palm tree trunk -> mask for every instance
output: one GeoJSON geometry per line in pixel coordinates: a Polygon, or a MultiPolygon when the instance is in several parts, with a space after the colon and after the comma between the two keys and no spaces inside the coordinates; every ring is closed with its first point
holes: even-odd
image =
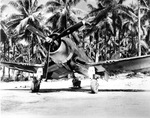
{"type": "Polygon", "coordinates": [[[107,60],[107,43],[106,39],[107,41],[107,36],[105,36],[105,39],[104,44],[105,42],[104,46],[105,44],[105,49],[104,60],[107,60]]]}
{"type": "MultiPolygon", "coordinates": [[[[29,56],[28,59],[28,63],[30,64],[31,55],[30,52],[30,45],[28,51],[29,52],[28,55],[29,56]]],[[[28,73],[28,77],[30,80],[30,73],[28,73]]]]}
{"type": "Polygon", "coordinates": [[[14,62],[15,60],[15,45],[13,43],[13,50],[12,48],[13,56],[12,54],[13,58],[12,56],[14,62]]]}
{"type": "Polygon", "coordinates": [[[140,39],[141,41],[140,29],[141,25],[140,20],[140,0],[138,2],[138,47],[139,51],[138,52],[138,56],[141,56],[141,48],[140,39]]]}
{"type": "Polygon", "coordinates": [[[121,58],[121,38],[122,40],[121,34],[121,30],[119,30],[118,37],[119,41],[118,44],[119,42],[119,47],[118,52],[119,50],[119,56],[117,57],[121,58]]]}
{"type": "MultiPolygon", "coordinates": [[[[10,46],[8,44],[8,62],[10,62],[10,46]]],[[[10,68],[8,68],[8,76],[10,80],[10,68]]]]}
{"type": "Polygon", "coordinates": [[[95,34],[96,43],[96,47],[95,58],[95,62],[98,62],[99,60],[99,29],[95,34]]]}
{"type": "Polygon", "coordinates": [[[96,46],[96,53],[95,62],[99,62],[99,49],[100,51],[99,47],[99,43],[97,41],[96,46]]]}
{"type": "MultiPolygon", "coordinates": [[[[12,62],[15,62],[15,44],[13,42],[12,47],[12,54],[13,52],[12,57],[12,62]]],[[[13,80],[15,80],[16,75],[15,70],[12,69],[12,73],[14,73],[12,77],[13,80]]]]}
{"type": "MultiPolygon", "coordinates": [[[[5,66],[3,66],[3,74],[1,80],[4,80],[5,76],[5,66]]],[[[6,52],[5,47],[6,49],[5,41],[4,43],[4,58],[3,56],[4,60],[3,58],[4,62],[5,60],[6,53],[5,52],[6,52]]]]}

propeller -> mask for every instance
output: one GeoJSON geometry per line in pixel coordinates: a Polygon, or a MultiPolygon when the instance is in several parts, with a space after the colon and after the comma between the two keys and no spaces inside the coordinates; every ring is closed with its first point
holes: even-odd
{"type": "Polygon", "coordinates": [[[26,28],[27,29],[31,32],[32,32],[37,35],[41,37],[43,41],[43,42],[47,42],[48,44],[48,50],[46,62],[47,63],[46,72],[46,80],[48,76],[49,59],[50,52],[51,46],[51,42],[56,42],[54,41],[58,42],[56,40],[60,38],[70,34],[77,30],[82,26],[86,24],[85,21],[82,21],[68,28],[61,33],[59,34],[54,33],[48,36],[47,36],[41,31],[31,25],[27,25],[26,28]],[[56,37],[53,37],[54,36],[56,37]]]}
{"type": "Polygon", "coordinates": [[[68,28],[59,34],[56,35],[58,36],[56,36],[52,39],[49,38],[51,37],[56,33],[49,35],[51,36],[46,36],[43,32],[30,25],[27,25],[26,29],[27,29],[35,34],[36,34],[43,38],[43,39],[47,39],[43,41],[46,42],[44,41],[48,42],[46,41],[50,42],[52,42],[48,40],[55,40],[70,34],[77,30],[82,26],[86,24],[85,21],[82,21],[68,28]]]}
{"type": "Polygon", "coordinates": [[[68,28],[58,35],[56,38],[60,38],[70,34],[77,30],[86,23],[84,22],[86,21],[82,21],[68,28]]]}

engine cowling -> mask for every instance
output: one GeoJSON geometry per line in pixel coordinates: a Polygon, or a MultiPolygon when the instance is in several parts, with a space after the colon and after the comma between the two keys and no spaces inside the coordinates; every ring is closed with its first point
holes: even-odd
{"type": "Polygon", "coordinates": [[[64,63],[68,61],[70,58],[71,60],[71,58],[73,55],[73,51],[64,40],[59,40],[61,41],[57,41],[57,45],[56,47],[56,42],[52,42],[54,43],[50,46],[52,47],[50,50],[50,56],[52,60],[56,63],[64,63]],[[54,48],[56,49],[51,49],[54,48]]]}

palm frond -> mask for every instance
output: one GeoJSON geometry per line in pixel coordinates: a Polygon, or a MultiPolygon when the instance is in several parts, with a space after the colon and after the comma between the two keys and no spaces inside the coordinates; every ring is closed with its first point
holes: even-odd
{"type": "MultiPolygon", "coordinates": [[[[13,7],[19,12],[22,14],[27,15],[28,14],[24,7],[21,5],[20,6],[21,3],[13,2],[15,1],[10,1],[9,4],[13,7]]],[[[18,0],[20,1],[22,0],[18,0]]],[[[22,3],[22,4],[23,4],[24,3],[22,3]]]]}
{"type": "Polygon", "coordinates": [[[68,19],[68,20],[70,24],[70,25],[74,25],[74,24],[79,22],[79,19],[75,16],[77,15],[71,15],[68,19]]]}
{"type": "Polygon", "coordinates": [[[0,36],[0,41],[4,43],[7,41],[7,36],[4,30],[2,29],[0,29],[0,34],[1,38],[0,36]]]}
{"type": "Polygon", "coordinates": [[[102,9],[94,9],[90,12],[89,13],[88,15],[93,15],[91,16],[97,15],[100,11],[102,9]]]}
{"type": "Polygon", "coordinates": [[[35,10],[35,12],[37,12],[43,9],[44,5],[42,5],[38,6],[35,10]]]}
{"type": "Polygon", "coordinates": [[[99,12],[98,14],[92,22],[95,23],[92,25],[95,25],[99,23],[99,22],[105,18],[106,18],[107,15],[110,10],[111,10],[112,6],[110,6],[100,11],[99,12]]]}
{"type": "Polygon", "coordinates": [[[140,0],[140,4],[144,6],[148,7],[148,3],[147,5],[148,2],[144,0],[140,0]]]}
{"type": "MultiPolygon", "coordinates": [[[[44,5],[42,5],[42,4],[38,6],[38,0],[35,0],[33,4],[31,5],[31,9],[32,13],[37,12],[42,9],[44,5]]],[[[32,1],[33,0],[31,0],[31,1],[32,1]]]]}
{"type": "Polygon", "coordinates": [[[8,21],[11,21],[17,19],[23,19],[25,17],[21,14],[19,14],[13,13],[9,16],[8,21]]]}
{"type": "Polygon", "coordinates": [[[11,1],[10,0],[9,4],[16,9],[18,9],[20,7],[17,2],[11,1]]]}
{"type": "Polygon", "coordinates": [[[57,13],[51,16],[52,17],[47,18],[45,23],[48,24],[50,22],[56,23],[59,18],[60,13],[57,13]]]}
{"type": "Polygon", "coordinates": [[[150,19],[150,9],[147,13],[148,18],[150,19]]]}
{"type": "Polygon", "coordinates": [[[2,5],[1,8],[1,13],[3,13],[3,11],[9,6],[5,5],[2,5]]]}
{"type": "Polygon", "coordinates": [[[45,49],[41,46],[43,45],[39,46],[38,45],[38,49],[40,53],[41,53],[43,57],[46,57],[46,50],[43,50],[45,49]]]}
{"type": "Polygon", "coordinates": [[[121,12],[117,14],[122,17],[124,19],[131,20],[129,21],[134,21],[133,17],[129,14],[125,12],[121,12]]]}
{"type": "Polygon", "coordinates": [[[6,26],[7,21],[3,20],[1,20],[1,24],[0,24],[2,29],[5,30],[7,30],[7,24],[6,26]]]}
{"type": "Polygon", "coordinates": [[[96,8],[91,4],[87,4],[87,6],[90,10],[91,11],[95,10],[96,8]]]}
{"type": "Polygon", "coordinates": [[[52,6],[49,6],[46,11],[46,13],[52,13],[58,10],[58,7],[54,6],[56,7],[52,6]]]}
{"type": "Polygon", "coordinates": [[[146,20],[150,19],[150,10],[148,10],[147,13],[145,13],[141,19],[141,22],[145,22],[146,20]]]}
{"type": "Polygon", "coordinates": [[[50,6],[56,7],[57,5],[57,7],[62,5],[58,2],[56,1],[49,1],[46,3],[46,7],[49,6],[50,6]]]}
{"type": "Polygon", "coordinates": [[[98,29],[98,27],[96,26],[91,27],[93,28],[85,29],[87,30],[83,37],[84,38],[90,35],[98,29]]]}
{"type": "Polygon", "coordinates": [[[17,0],[16,3],[18,3],[19,6],[24,7],[23,0],[17,0]]]}
{"type": "Polygon", "coordinates": [[[35,8],[38,6],[38,0],[35,0],[32,7],[35,8]]]}
{"type": "Polygon", "coordinates": [[[31,9],[33,4],[32,0],[29,0],[30,6],[29,6],[31,9]]]}
{"type": "Polygon", "coordinates": [[[13,25],[15,24],[19,24],[22,19],[18,18],[19,19],[13,19],[8,22],[7,23],[8,28],[9,28],[13,25]]]}
{"type": "Polygon", "coordinates": [[[149,47],[147,43],[143,40],[140,40],[140,42],[141,46],[145,48],[145,49],[149,49],[149,47]]]}
{"type": "Polygon", "coordinates": [[[67,1],[68,0],[62,0],[65,5],[67,1]]]}
{"type": "Polygon", "coordinates": [[[114,10],[117,9],[115,10],[120,10],[125,12],[129,14],[130,14],[130,12],[134,13],[134,11],[131,7],[120,4],[119,4],[115,6],[114,10]]]}
{"type": "Polygon", "coordinates": [[[41,38],[35,35],[32,36],[36,38],[34,39],[38,41],[37,42],[40,46],[41,44],[41,40],[42,42],[41,38]]]}
{"type": "Polygon", "coordinates": [[[131,30],[131,25],[130,21],[127,21],[123,23],[122,28],[122,32],[127,32],[125,31],[131,30]]]}
{"type": "Polygon", "coordinates": [[[112,4],[113,4],[114,0],[101,0],[101,2],[104,6],[108,6],[112,4]]]}
{"type": "Polygon", "coordinates": [[[103,2],[99,2],[97,5],[99,9],[102,9],[100,10],[104,9],[104,7],[102,3],[103,2]]]}
{"type": "MultiPolygon", "coordinates": [[[[30,1],[29,0],[26,0],[22,1],[24,5],[25,10],[28,12],[30,11],[30,1]]],[[[37,0],[35,0],[35,1],[36,1],[37,0]]]]}
{"type": "Polygon", "coordinates": [[[57,23],[59,29],[62,30],[66,29],[67,28],[67,24],[66,13],[65,14],[61,14],[57,23]]]}
{"type": "Polygon", "coordinates": [[[26,18],[20,21],[22,22],[18,23],[20,24],[16,26],[15,30],[17,34],[21,33],[22,30],[23,32],[23,30],[26,26],[30,18],[31,17],[28,17],[26,18]]]}
{"type": "Polygon", "coordinates": [[[106,21],[107,27],[108,25],[108,30],[110,30],[113,35],[114,33],[114,29],[112,25],[112,20],[109,18],[107,18],[106,21]]]}
{"type": "Polygon", "coordinates": [[[80,2],[82,1],[80,0],[68,0],[67,5],[70,6],[75,6],[80,2]]]}
{"type": "Polygon", "coordinates": [[[77,15],[79,15],[85,12],[86,11],[84,11],[80,9],[73,8],[72,10],[71,8],[71,12],[72,12],[77,15]]]}
{"type": "Polygon", "coordinates": [[[118,4],[121,4],[125,1],[127,0],[119,0],[118,4]]]}

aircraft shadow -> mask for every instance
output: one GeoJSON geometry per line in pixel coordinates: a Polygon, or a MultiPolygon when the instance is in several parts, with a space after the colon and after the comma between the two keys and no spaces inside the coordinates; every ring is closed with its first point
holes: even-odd
{"type": "MultiPolygon", "coordinates": [[[[63,88],[61,89],[40,89],[39,93],[55,92],[67,91],[66,92],[68,91],[69,92],[86,92],[91,93],[91,89],[81,89],[83,88],[79,89],[75,89],[65,88],[66,89],[63,88]]],[[[150,92],[150,90],[135,89],[99,89],[99,92],[150,92]]]]}
{"type": "MultiPolygon", "coordinates": [[[[87,89],[83,88],[78,89],[72,88],[74,89],[70,88],[57,88],[59,89],[56,88],[54,89],[40,89],[38,93],[45,93],[60,92],[86,92],[91,93],[91,89],[87,89]]],[[[99,92],[150,92],[150,90],[138,89],[99,89],[99,92]]],[[[18,91],[27,91],[31,92],[31,90],[29,89],[22,88],[18,89],[0,89],[3,90],[18,91]]]]}

